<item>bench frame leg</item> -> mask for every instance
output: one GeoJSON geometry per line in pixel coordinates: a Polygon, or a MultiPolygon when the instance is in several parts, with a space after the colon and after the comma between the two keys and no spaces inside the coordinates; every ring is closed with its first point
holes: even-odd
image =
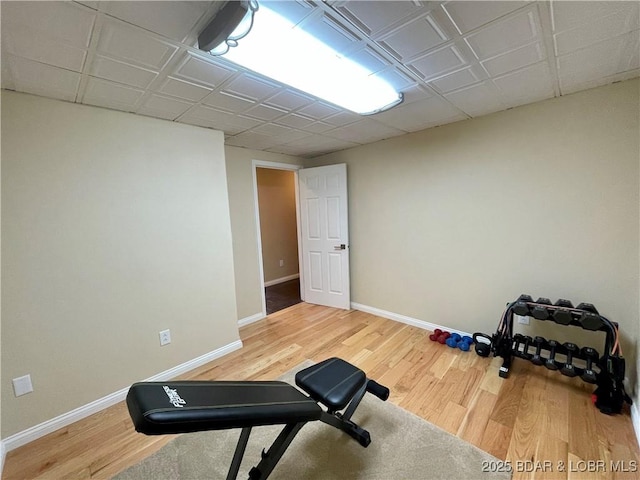
{"type": "Polygon", "coordinates": [[[237,476],[246,448],[252,428],[253,427],[246,427],[242,429],[234,454],[226,479],[227,480],[235,480],[237,476]]]}
{"type": "Polygon", "coordinates": [[[367,381],[356,393],[343,413],[331,411],[323,412],[320,419],[322,422],[332,426],[346,433],[360,443],[363,447],[367,447],[371,443],[370,433],[350,420],[351,417],[359,405],[367,391],[367,381]]]}
{"type": "Polygon", "coordinates": [[[280,433],[266,452],[263,450],[262,455],[262,459],[259,464],[250,470],[249,475],[249,480],[263,480],[267,479],[297,434],[306,422],[286,424],[280,433]]]}
{"type": "MultiPolygon", "coordinates": [[[[262,454],[262,459],[259,464],[250,470],[249,475],[249,480],[266,480],[269,476],[297,434],[306,422],[286,424],[267,451],[263,449],[262,454]]],[[[227,476],[225,480],[236,480],[242,461],[250,435],[252,427],[244,427],[241,432],[227,476]]]]}

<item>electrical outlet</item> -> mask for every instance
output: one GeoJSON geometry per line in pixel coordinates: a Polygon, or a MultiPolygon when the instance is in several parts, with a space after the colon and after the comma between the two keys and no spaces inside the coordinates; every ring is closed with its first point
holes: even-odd
{"type": "Polygon", "coordinates": [[[170,330],[168,329],[160,332],[159,331],[160,345],[162,346],[166,345],[170,343],[171,343],[171,337],[170,330]]]}
{"type": "Polygon", "coordinates": [[[15,378],[11,381],[13,382],[14,393],[16,397],[27,394],[28,393],[33,392],[33,387],[30,375],[26,375],[21,377],[15,378]]]}
{"type": "Polygon", "coordinates": [[[527,316],[514,315],[517,319],[517,322],[518,324],[529,325],[530,323],[529,317],[527,316]]]}
{"type": "Polygon", "coordinates": [[[279,266],[282,267],[284,266],[284,260],[281,259],[279,262],[279,266]]]}

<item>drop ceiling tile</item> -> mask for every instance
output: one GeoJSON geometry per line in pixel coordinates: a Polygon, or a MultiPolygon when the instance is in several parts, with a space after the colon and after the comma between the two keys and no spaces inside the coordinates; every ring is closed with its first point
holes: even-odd
{"type": "Polygon", "coordinates": [[[82,103],[120,110],[131,112],[135,110],[135,106],[144,93],[144,91],[108,81],[91,77],[89,77],[83,98],[82,103]]]}
{"type": "Polygon", "coordinates": [[[635,9],[637,2],[631,1],[570,1],[572,2],[552,0],[551,5],[554,31],[557,33],[577,27],[584,23],[589,23],[619,10],[635,9]]]}
{"type": "Polygon", "coordinates": [[[398,91],[404,91],[407,89],[417,84],[416,80],[405,73],[401,71],[395,66],[392,66],[376,73],[375,76],[381,78],[398,91]]]}
{"type": "Polygon", "coordinates": [[[144,89],[148,87],[151,82],[156,78],[157,73],[152,71],[140,68],[135,66],[96,55],[92,62],[89,72],[93,76],[144,89]]]}
{"type": "Polygon", "coordinates": [[[84,5],[95,10],[99,9],[98,8],[99,2],[98,0],[76,0],[76,2],[84,5]]]}
{"type": "Polygon", "coordinates": [[[351,112],[347,111],[343,111],[331,116],[324,118],[322,122],[328,123],[335,126],[341,126],[353,123],[359,120],[361,116],[351,112]]]}
{"type": "Polygon", "coordinates": [[[299,113],[301,113],[316,120],[320,120],[339,111],[337,108],[320,101],[316,101],[316,102],[310,105],[299,110],[299,113]]]}
{"type": "Polygon", "coordinates": [[[335,128],[335,126],[324,122],[319,121],[305,126],[303,130],[306,132],[315,133],[322,133],[335,128]]]}
{"type": "Polygon", "coordinates": [[[374,73],[389,67],[390,63],[377,53],[370,47],[365,45],[365,46],[349,54],[348,58],[354,62],[374,73]]]}
{"type": "Polygon", "coordinates": [[[459,32],[463,34],[488,23],[526,5],[529,2],[507,1],[453,1],[445,4],[440,7],[445,10],[457,28],[459,32]]]}
{"type": "Polygon", "coordinates": [[[217,109],[227,111],[232,113],[237,112],[243,112],[256,105],[257,102],[223,92],[213,92],[208,97],[203,100],[204,104],[211,106],[217,109]]]}
{"type": "Polygon", "coordinates": [[[467,116],[440,97],[434,96],[426,99],[402,105],[376,115],[376,120],[389,126],[409,132],[421,130],[437,124],[443,124],[468,118],[467,116]]]}
{"type": "Polygon", "coordinates": [[[508,108],[501,100],[500,96],[495,87],[489,82],[483,82],[478,84],[455,91],[444,95],[448,100],[465,113],[473,117],[479,116],[508,108]]]}
{"type": "Polygon", "coordinates": [[[201,100],[209,94],[213,90],[186,81],[171,77],[167,77],[165,81],[158,87],[158,92],[162,93],[190,101],[196,102],[201,100]]]}
{"type": "Polygon", "coordinates": [[[491,76],[495,76],[543,61],[546,57],[544,47],[541,43],[534,43],[491,58],[480,62],[491,76]]]}
{"type": "Polygon", "coordinates": [[[10,65],[11,73],[16,90],[22,92],[30,93],[42,96],[70,101],[75,101],[76,95],[79,87],[81,75],[78,73],[39,63],[19,57],[7,56],[9,57],[3,57],[2,62],[8,61],[10,65]]]}
{"type": "Polygon", "coordinates": [[[322,135],[311,135],[307,137],[287,143],[288,146],[298,146],[305,147],[308,149],[317,149],[325,151],[338,150],[355,147],[359,144],[322,135]]]}
{"type": "Polygon", "coordinates": [[[280,145],[276,145],[276,146],[265,149],[267,151],[271,152],[285,155],[298,156],[305,157],[309,150],[303,146],[280,145]]]}
{"type": "Polygon", "coordinates": [[[243,96],[252,100],[256,101],[265,97],[272,95],[280,89],[280,85],[268,81],[246,73],[243,74],[234,79],[223,88],[225,92],[240,96],[243,96]]]}
{"type": "Polygon", "coordinates": [[[133,63],[152,70],[160,71],[177,51],[178,47],[160,39],[145,31],[112,19],[105,19],[97,46],[97,51],[105,56],[133,63]]]}
{"type": "Polygon", "coordinates": [[[273,107],[283,110],[291,111],[308,105],[314,102],[314,99],[297,93],[290,90],[283,90],[264,102],[273,107]]]}
{"type": "Polygon", "coordinates": [[[32,31],[38,32],[41,37],[51,39],[56,42],[79,48],[87,48],[96,18],[96,12],[73,2],[52,1],[48,2],[2,2],[2,27],[26,28],[32,31]]]}
{"type": "Polygon", "coordinates": [[[74,46],[59,42],[31,28],[11,24],[2,26],[2,54],[11,54],[27,58],[42,63],[78,72],[82,71],[87,53],[87,48],[74,46]]]}
{"type": "Polygon", "coordinates": [[[310,133],[294,129],[290,129],[288,132],[278,135],[273,136],[274,145],[286,144],[286,143],[295,141],[300,140],[309,136],[310,136],[310,133]]]}
{"type": "Polygon", "coordinates": [[[282,16],[290,20],[292,23],[297,24],[301,22],[305,17],[312,13],[313,9],[313,5],[311,3],[304,0],[298,0],[294,1],[290,0],[269,0],[269,7],[274,11],[278,13],[282,16]]]}
{"type": "MultiPolygon", "coordinates": [[[[629,25],[629,11],[625,9],[603,17],[599,17],[588,23],[583,24],[575,28],[554,35],[557,54],[562,55],[617,36],[633,30],[629,25]]],[[[638,3],[636,6],[635,17],[638,17],[638,3]]]]}
{"type": "Polygon", "coordinates": [[[100,10],[122,20],[177,41],[182,41],[191,31],[202,16],[206,13],[210,2],[196,1],[104,1],[99,3],[100,10]]]}
{"type": "Polygon", "coordinates": [[[465,37],[467,42],[473,50],[477,57],[482,60],[520,47],[532,42],[539,40],[539,35],[540,29],[536,11],[533,9],[528,9],[507,17],[499,21],[481,29],[465,37]]]}
{"type": "Polygon", "coordinates": [[[265,105],[260,104],[244,112],[246,116],[259,119],[265,121],[271,121],[284,115],[288,112],[265,105]]]}
{"type": "Polygon", "coordinates": [[[363,31],[370,35],[378,32],[401,20],[406,17],[412,18],[422,9],[411,2],[403,1],[386,1],[382,2],[345,2],[335,8],[363,31]]]}
{"type": "Polygon", "coordinates": [[[180,122],[211,128],[223,131],[227,134],[234,135],[257,126],[261,122],[225,112],[201,105],[196,105],[179,119],[180,122]]]}
{"type": "Polygon", "coordinates": [[[327,45],[330,45],[333,50],[340,52],[344,51],[360,40],[356,34],[345,26],[336,21],[332,15],[326,14],[319,16],[310,16],[304,23],[303,30],[309,33],[327,45]]]}
{"type": "Polygon", "coordinates": [[[640,67],[640,30],[636,30],[628,35],[627,43],[622,55],[621,65],[623,69],[635,69],[640,67]]]}
{"type": "Polygon", "coordinates": [[[229,145],[260,150],[274,146],[275,144],[271,136],[258,133],[254,131],[247,131],[233,136],[227,139],[224,143],[229,145]]]}
{"type": "Polygon", "coordinates": [[[307,125],[313,122],[313,119],[296,113],[293,113],[280,118],[276,122],[276,123],[287,126],[292,127],[299,128],[303,128],[307,125]]]}
{"type": "Polygon", "coordinates": [[[478,75],[470,67],[446,75],[430,82],[433,85],[438,88],[439,92],[447,93],[478,82],[480,79],[478,75]]]}
{"type": "Polygon", "coordinates": [[[178,66],[173,76],[178,77],[191,82],[213,87],[217,87],[232,76],[236,71],[218,64],[214,61],[197,56],[188,51],[184,58],[178,66]]]}
{"type": "Polygon", "coordinates": [[[559,77],[561,86],[567,82],[574,83],[578,77],[581,82],[589,81],[604,76],[613,75],[620,72],[621,64],[620,66],[621,55],[631,34],[623,35],[617,37],[559,57],[557,61],[559,77]]]}
{"type": "Polygon", "coordinates": [[[404,97],[402,102],[405,104],[420,100],[423,100],[430,97],[434,95],[433,91],[429,88],[421,84],[417,84],[419,85],[414,85],[402,91],[404,97]]]}
{"type": "Polygon", "coordinates": [[[182,101],[172,98],[154,94],[149,96],[137,113],[170,120],[174,120],[187,111],[194,104],[182,101]]]}
{"type": "Polygon", "coordinates": [[[609,76],[605,76],[599,77],[593,80],[584,81],[577,77],[567,80],[563,80],[561,84],[562,90],[562,94],[565,95],[617,82],[621,82],[635,78],[640,77],[640,69],[636,69],[609,76]]]}
{"type": "Polygon", "coordinates": [[[381,140],[387,138],[393,137],[407,133],[399,129],[385,125],[371,118],[365,118],[352,124],[340,127],[325,133],[325,135],[331,137],[362,144],[381,140]]]}
{"type": "Polygon", "coordinates": [[[252,129],[252,131],[265,135],[269,135],[273,136],[284,135],[294,131],[292,128],[284,126],[271,123],[266,123],[252,129]]]}
{"type": "Polygon", "coordinates": [[[542,62],[537,64],[493,79],[510,106],[514,106],[554,97],[554,93],[553,82],[547,62],[542,62]]]}
{"type": "Polygon", "coordinates": [[[453,45],[448,46],[437,50],[425,56],[414,61],[410,64],[412,69],[416,70],[419,75],[426,79],[441,75],[449,71],[456,70],[466,65],[466,62],[457,46],[453,45]]]}
{"type": "Polygon", "coordinates": [[[417,56],[428,50],[446,42],[449,38],[444,31],[431,16],[427,15],[408,23],[401,28],[380,40],[380,43],[395,56],[403,61],[417,56]]]}

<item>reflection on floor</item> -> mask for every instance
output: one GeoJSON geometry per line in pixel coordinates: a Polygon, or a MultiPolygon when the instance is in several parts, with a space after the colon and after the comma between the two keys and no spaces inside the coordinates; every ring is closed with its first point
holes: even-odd
{"type": "Polygon", "coordinates": [[[274,285],[265,288],[266,304],[266,310],[268,315],[301,302],[300,293],[300,286],[299,279],[296,279],[274,285]]]}

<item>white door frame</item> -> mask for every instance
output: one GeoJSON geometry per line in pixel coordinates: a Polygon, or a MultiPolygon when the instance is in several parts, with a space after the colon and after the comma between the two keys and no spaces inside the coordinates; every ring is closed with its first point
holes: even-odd
{"type": "Polygon", "coordinates": [[[257,179],[257,168],[262,168],[293,171],[295,176],[295,193],[296,223],[298,247],[298,255],[301,290],[301,298],[304,302],[304,295],[303,290],[304,281],[301,266],[301,245],[300,226],[299,203],[298,170],[304,168],[299,165],[259,160],[252,160],[252,168],[253,188],[255,217],[257,236],[258,257],[262,307],[261,316],[266,317],[266,301],[264,279],[264,271],[262,251],[261,233],[257,179]]]}

